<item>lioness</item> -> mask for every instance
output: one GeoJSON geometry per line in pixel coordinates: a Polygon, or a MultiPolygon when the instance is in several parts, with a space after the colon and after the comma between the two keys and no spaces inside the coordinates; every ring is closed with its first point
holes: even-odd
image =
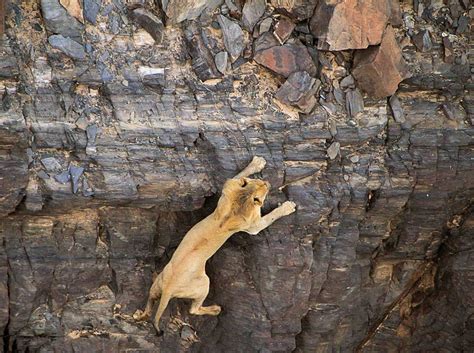
{"type": "Polygon", "coordinates": [[[144,311],[137,310],[133,316],[137,320],[149,320],[155,301],[161,296],[160,301],[153,324],[159,334],[159,321],[171,298],[184,298],[193,299],[189,313],[197,315],[218,315],[222,309],[219,305],[201,306],[208,294],[210,281],[205,272],[206,261],[217,251],[230,236],[237,232],[242,231],[252,234],[256,234],[273,223],[274,221],[295,211],[295,203],[288,201],[283,204],[265,216],[261,218],[261,209],[270,187],[268,182],[247,177],[261,171],[267,162],[262,157],[254,157],[251,163],[241,172],[232,179],[227,180],[224,185],[221,197],[214,212],[191,228],[174,253],[170,261],[154,281],[149,292],[148,302],[144,311]]]}

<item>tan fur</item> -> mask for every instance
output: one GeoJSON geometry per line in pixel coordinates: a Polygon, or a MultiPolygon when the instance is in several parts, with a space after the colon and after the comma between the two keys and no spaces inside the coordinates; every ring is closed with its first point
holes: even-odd
{"type": "Polygon", "coordinates": [[[197,315],[218,315],[222,309],[218,305],[202,306],[203,303],[209,292],[209,279],[205,272],[206,261],[217,251],[232,234],[242,231],[252,234],[256,234],[279,218],[295,212],[295,203],[287,201],[266,216],[261,217],[260,210],[270,187],[269,183],[261,180],[246,178],[250,175],[261,171],[265,165],[265,159],[255,156],[251,163],[233,179],[227,180],[223,188],[222,195],[214,212],[203,220],[196,224],[185,236],[165,268],[155,279],[149,293],[149,298],[144,312],[137,310],[133,317],[137,320],[149,320],[155,301],[160,297],[160,301],[154,321],[155,328],[159,332],[159,320],[171,298],[184,298],[193,299],[189,313],[197,315]]]}

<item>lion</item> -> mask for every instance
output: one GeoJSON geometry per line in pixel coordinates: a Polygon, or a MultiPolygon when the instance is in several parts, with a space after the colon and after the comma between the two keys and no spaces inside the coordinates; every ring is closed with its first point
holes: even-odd
{"type": "Polygon", "coordinates": [[[224,243],[233,234],[241,231],[255,235],[272,224],[277,219],[295,212],[296,204],[290,201],[284,203],[265,216],[261,217],[261,208],[269,191],[270,185],[267,181],[247,178],[251,175],[260,172],[266,164],[265,158],[255,156],[249,165],[241,172],[233,178],[226,181],[214,212],[191,228],[185,236],[174,253],[170,261],[155,279],[150,289],[145,311],[137,310],[133,316],[136,321],[144,321],[150,318],[155,302],[160,298],[159,305],[154,318],[153,324],[158,334],[160,334],[159,323],[161,317],[169,302],[173,298],[184,298],[192,300],[189,312],[195,315],[218,315],[222,308],[218,305],[203,306],[204,301],[208,294],[210,281],[205,271],[205,265],[207,261],[224,243]]]}

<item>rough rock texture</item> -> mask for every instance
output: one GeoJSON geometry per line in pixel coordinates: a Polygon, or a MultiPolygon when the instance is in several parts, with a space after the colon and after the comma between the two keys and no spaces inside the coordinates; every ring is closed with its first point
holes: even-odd
{"type": "MultiPolygon", "coordinates": [[[[404,1],[402,26],[394,30],[412,77],[401,82],[393,99],[360,96],[354,85],[353,51],[316,51],[310,40],[297,45],[306,30],[301,22],[286,43],[303,49],[315,67],[310,76],[321,81],[313,110],[306,115],[280,106],[274,95],[286,80],[256,62],[250,41],[226,73],[202,82],[199,69],[208,70],[225,47],[217,19],[220,13],[205,13],[180,27],[165,27],[161,44],[130,20],[124,1],[105,1],[76,29],[75,35],[53,31],[51,12],[60,15],[60,24],[68,23],[52,1],[9,1],[5,40],[0,45],[0,311],[1,352],[378,352],[471,352],[474,346],[473,284],[474,100],[466,32],[457,19],[470,13],[470,4],[417,1],[421,10],[404,1]],[[212,286],[209,301],[223,305],[220,317],[198,317],[188,314],[189,302],[174,299],[163,317],[164,336],[157,337],[150,323],[135,323],[130,314],[144,305],[154,272],[162,269],[189,228],[212,211],[224,180],[243,168],[254,154],[266,157],[268,165],[261,175],[273,185],[265,211],[288,199],[297,202],[298,211],[255,236],[235,234],[207,264],[212,286]],[[73,39],[88,53],[83,60],[74,60],[49,46],[47,37],[56,34],[73,39]],[[417,52],[410,35],[429,29],[433,47],[429,52],[417,52]],[[442,38],[448,36],[452,49],[452,62],[446,62],[442,38]],[[204,65],[196,65],[195,47],[208,55],[204,65]]],[[[242,2],[227,0],[227,12],[232,15],[230,4],[242,9],[242,2]]]]}

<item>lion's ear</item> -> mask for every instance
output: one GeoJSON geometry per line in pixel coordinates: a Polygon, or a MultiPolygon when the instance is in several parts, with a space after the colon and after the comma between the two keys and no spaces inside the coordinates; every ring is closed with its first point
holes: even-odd
{"type": "Polygon", "coordinates": [[[245,187],[247,185],[247,181],[246,178],[240,178],[239,181],[239,183],[241,187],[245,187]]]}

